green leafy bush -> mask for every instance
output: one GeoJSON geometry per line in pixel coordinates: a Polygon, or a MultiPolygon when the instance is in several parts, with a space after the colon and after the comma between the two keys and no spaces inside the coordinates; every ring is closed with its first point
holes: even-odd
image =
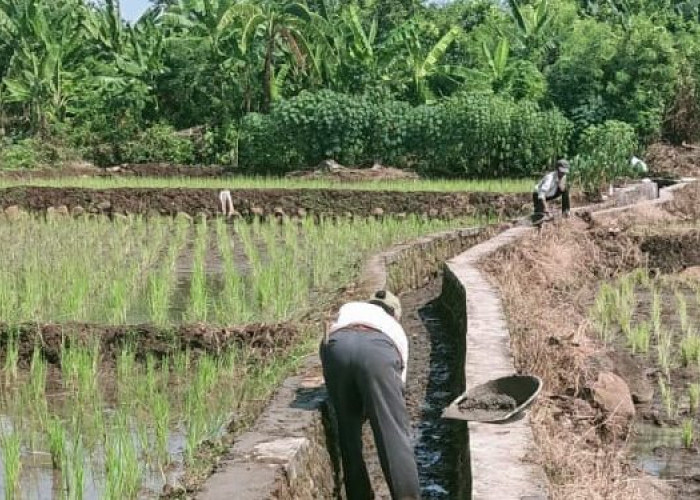
{"type": "Polygon", "coordinates": [[[269,115],[250,114],[242,120],[240,128],[240,165],[247,169],[278,173],[313,166],[330,157],[343,164],[356,165],[379,161],[401,167],[417,168],[429,175],[488,177],[531,175],[558,156],[565,154],[572,126],[558,111],[542,111],[535,104],[525,101],[518,102],[490,95],[472,94],[440,101],[436,104],[412,107],[406,103],[378,97],[343,95],[326,90],[316,94],[304,93],[296,98],[280,102],[269,115]]]}
{"type": "Polygon", "coordinates": [[[35,138],[26,138],[14,141],[7,139],[0,139],[0,169],[28,169],[48,167],[59,167],[68,162],[78,160],[80,156],[73,150],[55,137],[51,140],[42,140],[35,138]]]}
{"type": "Polygon", "coordinates": [[[638,147],[637,136],[633,126],[623,122],[610,120],[598,125],[589,127],[583,131],[579,140],[576,157],[572,173],[574,178],[586,192],[595,193],[603,186],[617,178],[634,174],[629,162],[638,147]]]}
{"type": "Polygon", "coordinates": [[[2,141],[0,149],[0,169],[6,169],[10,170],[19,169],[27,169],[39,167],[47,161],[41,153],[38,141],[34,139],[24,139],[17,142],[6,141],[2,141]]]}
{"type": "Polygon", "coordinates": [[[178,137],[171,126],[159,124],[147,129],[135,139],[126,143],[121,152],[121,163],[138,163],[161,162],[182,164],[193,163],[194,159],[194,146],[189,139],[178,137]]]}

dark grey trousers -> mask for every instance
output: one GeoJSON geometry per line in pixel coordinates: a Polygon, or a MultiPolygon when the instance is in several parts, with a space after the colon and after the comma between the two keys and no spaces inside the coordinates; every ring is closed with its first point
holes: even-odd
{"type": "Polygon", "coordinates": [[[356,331],[351,328],[336,331],[321,347],[320,352],[327,389],[336,414],[345,487],[348,500],[366,500],[375,498],[362,453],[362,427],[365,419],[369,418],[384,475],[394,500],[412,500],[421,498],[417,467],[409,432],[410,424],[405,402],[401,377],[402,362],[397,350],[389,338],[379,332],[356,331]]]}

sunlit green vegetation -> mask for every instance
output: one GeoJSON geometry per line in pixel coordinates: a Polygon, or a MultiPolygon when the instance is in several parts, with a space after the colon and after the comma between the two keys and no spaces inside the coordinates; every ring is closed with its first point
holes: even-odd
{"type": "Polygon", "coordinates": [[[531,191],[536,181],[531,179],[469,180],[387,180],[354,182],[310,179],[302,180],[291,178],[260,177],[201,178],[191,177],[82,177],[51,179],[26,179],[16,180],[0,177],[0,188],[22,185],[57,187],[78,187],[92,189],[131,188],[175,188],[244,189],[335,189],[445,192],[468,192],[523,193],[531,191]]]}

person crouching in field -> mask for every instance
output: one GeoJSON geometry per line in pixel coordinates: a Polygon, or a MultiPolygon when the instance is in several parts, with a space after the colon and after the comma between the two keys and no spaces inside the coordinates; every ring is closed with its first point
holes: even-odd
{"type": "Polygon", "coordinates": [[[369,476],[363,457],[362,428],[365,420],[369,418],[384,475],[393,500],[414,500],[420,498],[418,473],[409,430],[410,423],[404,397],[404,390],[408,352],[408,340],[400,323],[401,307],[399,299],[385,289],[377,292],[366,302],[348,302],[339,309],[337,320],[331,326],[321,345],[320,352],[326,386],[336,416],[346,495],[348,500],[368,500],[374,498],[369,476]]]}
{"type": "Polygon", "coordinates": [[[547,173],[537,184],[533,193],[534,212],[532,220],[534,224],[540,222],[550,214],[547,202],[562,197],[562,212],[564,217],[568,217],[570,212],[570,203],[569,190],[567,184],[567,176],[569,172],[569,164],[567,160],[561,159],[556,162],[556,170],[547,173]]]}

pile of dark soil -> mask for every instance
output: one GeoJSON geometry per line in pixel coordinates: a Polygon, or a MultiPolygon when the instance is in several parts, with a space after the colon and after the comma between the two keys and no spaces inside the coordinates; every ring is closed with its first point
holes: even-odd
{"type": "Polygon", "coordinates": [[[461,401],[457,406],[462,410],[468,412],[471,418],[477,420],[496,418],[509,413],[514,410],[517,406],[515,399],[511,396],[504,394],[485,393],[471,396],[461,401]]]}

